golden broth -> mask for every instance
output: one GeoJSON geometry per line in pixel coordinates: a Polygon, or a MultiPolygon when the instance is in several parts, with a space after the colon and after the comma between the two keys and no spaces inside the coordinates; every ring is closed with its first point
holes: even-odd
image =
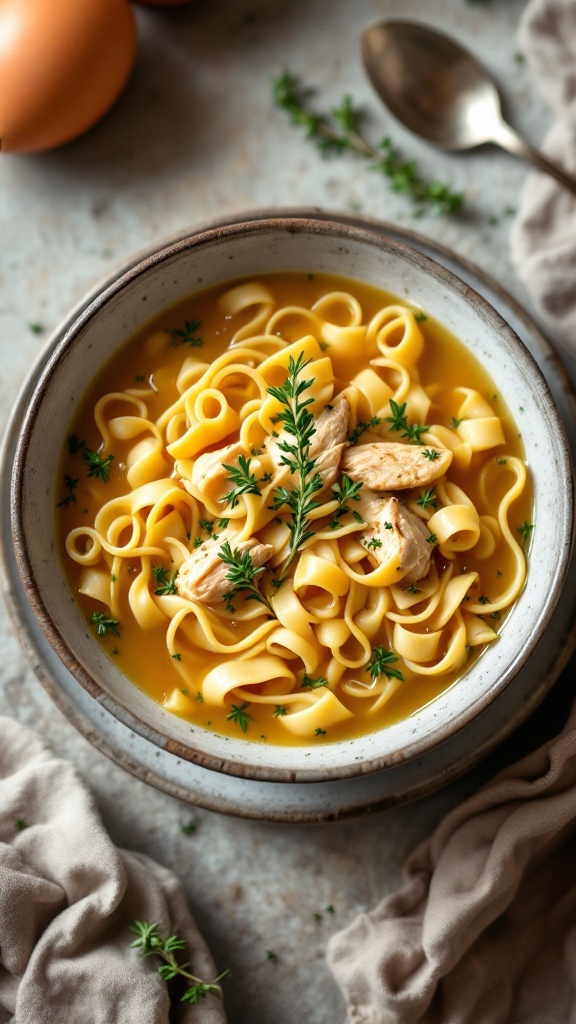
{"type": "MultiPolygon", "coordinates": [[[[352,716],[306,736],[292,734],[285,726],[275,704],[248,703],[243,718],[230,717],[231,709],[247,703],[230,691],[221,705],[207,703],[198,681],[223,661],[222,654],[197,647],[181,634],[173,657],[166,643],[167,622],[160,611],[149,627],[143,630],[129,607],[129,590],[143,569],[140,556],[102,559],[95,565],[95,582],[86,587],[87,567],[70,558],[64,546],[71,532],[91,528],[100,509],[128,492],[127,461],[135,443],[128,420],[137,414],[136,402],[144,402],[148,419],[154,424],[181,398],[177,384],[184,360],[197,361],[210,364],[226,351],[236,331],[253,317],[254,307],[223,315],[217,300],[241,282],[235,281],[202,291],[147,325],[108,362],[85,395],[71,428],[72,443],[63,458],[57,493],[57,526],[62,545],[62,557],[72,588],[87,619],[98,613],[120,623],[98,639],[134,683],[156,700],[190,720],[224,734],[283,745],[332,741],[372,731],[412,714],[452,684],[487,645],[467,645],[467,662],[441,674],[420,674],[411,670],[400,657],[390,663],[404,678],[380,707],[370,711],[373,701],[341,690],[340,682],[361,677],[364,686],[371,684],[365,669],[351,668],[331,687],[352,716]],[[119,397],[108,400],[103,421],[117,432],[101,456],[112,454],[108,480],[88,475],[87,451],[99,452],[103,433],[96,424],[94,410],[101,397],[113,393],[119,397]],[[119,614],[113,615],[106,601],[106,574],[109,578],[119,614]],[[121,395],[131,394],[131,406],[121,395]],[[95,597],[78,592],[88,589],[95,597]]],[[[489,376],[460,342],[410,302],[403,303],[416,314],[417,329],[424,335],[424,352],[412,373],[433,400],[424,422],[452,428],[463,399],[457,388],[469,388],[486,400],[501,423],[505,444],[472,454],[469,468],[450,466],[449,480],[462,489],[481,514],[494,516],[511,483],[507,459],[525,460],[519,432],[489,376]],[[489,495],[482,494],[481,473],[488,463],[497,467],[490,475],[489,495]]],[[[474,548],[443,555],[435,544],[433,559],[441,574],[450,561],[454,576],[478,572],[478,582],[471,589],[472,599],[487,605],[487,614],[475,617],[498,630],[510,607],[490,611],[519,567],[517,547],[499,540],[490,556],[478,558],[474,548]]],[[[277,307],[312,307],[325,293],[346,291],[360,302],[365,325],[385,306],[401,304],[396,297],[362,283],[325,274],[285,273],[259,276],[258,280],[273,294],[277,307]]],[[[337,390],[368,367],[366,345],[350,345],[345,357],[335,356],[337,390]]],[[[531,493],[528,485],[509,507],[509,531],[522,543],[518,530],[531,519],[531,493]]],[[[247,621],[226,615],[226,630],[236,630],[238,637],[248,636],[267,611],[252,601],[247,621]]],[[[282,319],[282,336],[289,344],[310,333],[310,322],[296,312],[282,319]]],[[[336,327],[346,327],[346,309],[335,301],[327,313],[336,327]]],[[[385,433],[390,407],[380,410],[381,429],[387,441],[399,441],[399,433],[385,433]]],[[[390,649],[391,622],[387,623],[388,634],[372,637],[372,646],[390,649]]],[[[215,451],[237,440],[237,431],[204,448],[215,451]]],[[[408,609],[391,609],[401,615],[419,613],[418,586],[413,584],[415,605],[408,609]]],[[[127,520],[114,544],[122,546],[133,528],[127,520]]],[[[176,460],[164,457],[167,469],[155,475],[171,476],[176,460]]],[[[164,579],[171,579],[170,566],[157,557],[148,560],[166,568],[164,579]]],[[[78,549],[82,557],[91,544],[81,536],[78,549]]],[[[389,337],[390,348],[400,341],[401,328],[389,337]]],[[[184,538],[180,529],[180,543],[193,548],[194,537],[184,538]]],[[[293,671],[302,675],[302,663],[290,660],[293,671]]],[[[413,500],[427,490],[419,487],[411,493],[413,500]]],[[[324,355],[330,356],[330,342],[321,344],[324,355]]],[[[204,530],[197,537],[208,544],[209,534],[204,530]]],[[[228,515],[226,503],[222,504],[222,518],[228,515]]],[[[204,413],[215,415],[208,402],[204,413]]],[[[413,628],[426,633],[426,624],[413,628]]],[[[212,533],[220,529],[214,519],[212,533]]],[[[324,677],[321,664],[316,677],[324,677]]],[[[210,619],[217,630],[217,616],[210,619]]],[[[154,581],[147,592],[154,594],[154,581]]]]}

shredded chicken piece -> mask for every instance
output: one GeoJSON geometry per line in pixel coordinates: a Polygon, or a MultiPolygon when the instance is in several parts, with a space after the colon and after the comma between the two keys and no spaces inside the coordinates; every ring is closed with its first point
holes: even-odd
{"type": "MultiPolygon", "coordinates": [[[[222,599],[231,588],[230,580],[226,578],[229,568],[219,556],[222,534],[219,541],[208,540],[193,552],[181,567],[176,578],[176,587],[179,594],[184,597],[202,603],[212,603],[222,599]]],[[[258,568],[266,563],[273,553],[273,546],[259,542],[256,538],[252,537],[231,546],[242,554],[249,550],[252,564],[258,568]]]]}
{"type": "MultiPolygon", "coordinates": [[[[315,431],[310,439],[309,458],[317,461],[312,474],[319,473],[324,487],[330,486],[338,477],[341,458],[348,436],[350,408],[346,398],[341,396],[335,399],[330,408],[326,407],[315,420],[315,431]]],[[[278,442],[286,441],[293,442],[294,438],[284,429],[277,438],[268,442],[267,449],[277,470],[284,465],[282,460],[283,453],[278,442]]]]}
{"type": "Polygon", "coordinates": [[[355,481],[361,481],[366,486],[376,491],[391,491],[408,489],[429,484],[443,476],[449,467],[452,460],[452,453],[449,449],[382,441],[349,447],[344,453],[342,460],[342,470],[355,481]]]}
{"type": "Polygon", "coordinates": [[[244,447],[238,442],[214,451],[204,453],[197,458],[192,469],[191,481],[200,493],[204,492],[208,481],[212,481],[219,476],[223,483],[229,483],[227,472],[223,467],[224,464],[233,465],[237,463],[238,456],[244,453],[244,447]]]}
{"type": "Polygon", "coordinates": [[[375,537],[381,542],[381,546],[371,549],[376,560],[383,563],[396,554],[399,553],[401,570],[398,574],[398,580],[408,584],[414,583],[426,576],[429,571],[432,547],[428,541],[429,533],[425,523],[415,514],[405,507],[395,496],[381,499],[381,508],[377,514],[376,520],[368,524],[372,527],[363,532],[367,541],[375,537]]]}

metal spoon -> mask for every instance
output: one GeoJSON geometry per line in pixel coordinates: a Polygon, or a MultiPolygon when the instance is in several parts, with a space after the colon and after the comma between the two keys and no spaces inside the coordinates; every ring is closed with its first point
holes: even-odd
{"type": "Polygon", "coordinates": [[[567,173],[557,164],[526,143],[503,119],[498,91],[487,71],[472,55],[449,37],[422,24],[408,21],[390,20],[368,26],[362,33],[361,41],[363,62],[372,84],[393,115],[412,131],[435,145],[450,151],[466,150],[486,143],[494,143],[552,176],[569,190],[576,194],[576,178],[567,173]]]}

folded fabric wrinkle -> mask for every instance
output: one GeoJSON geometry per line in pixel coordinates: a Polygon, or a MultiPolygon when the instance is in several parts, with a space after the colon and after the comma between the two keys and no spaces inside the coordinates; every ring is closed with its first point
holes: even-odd
{"type": "Polygon", "coordinates": [[[165,936],[177,934],[186,941],[186,959],[191,961],[197,975],[211,981],[218,972],[190,913],[182,885],[170,871],[142,854],[117,849],[106,832],[89,792],[72,765],[55,757],[32,731],[7,717],[0,717],[0,1024],[60,1024],[65,1020],[90,1024],[226,1024],[223,1002],[211,995],[197,1005],[178,1003],[171,1008],[167,985],[157,971],[154,957],[144,958],[130,945],[134,938],[129,926],[135,918],[157,924],[165,936]]]}

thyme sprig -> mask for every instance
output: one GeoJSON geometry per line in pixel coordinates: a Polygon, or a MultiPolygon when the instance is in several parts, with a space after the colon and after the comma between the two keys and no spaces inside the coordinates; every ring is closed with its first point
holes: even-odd
{"type": "Polygon", "coordinates": [[[186,948],[186,942],[175,935],[165,938],[159,933],[158,925],[136,920],[130,925],[130,929],[137,937],[131,944],[132,948],[139,949],[143,957],[156,956],[163,962],[157,967],[160,974],[166,983],[179,975],[190,983],[181,997],[181,1002],[194,1005],[200,1003],[209,995],[222,998],[222,991],[220,983],[230,972],[226,970],[209,982],[203,980],[189,971],[190,963],[178,964],[175,953],[186,948]]]}
{"type": "Polygon", "coordinates": [[[464,199],[463,195],[452,190],[448,185],[436,180],[429,182],[420,177],[415,159],[406,160],[388,137],[383,138],[378,146],[371,145],[360,132],[361,111],[354,106],[350,96],[344,96],[340,105],[328,114],[314,112],[308,108],[312,89],[303,87],[299,80],[288,70],[272,81],[274,104],[287,112],[293,124],[302,127],[323,154],[339,154],[348,151],[370,161],[369,169],[384,175],[388,180],[391,191],[408,195],[420,208],[419,213],[427,207],[437,214],[454,214],[461,210],[464,199]]]}
{"type": "Polygon", "coordinates": [[[428,425],[414,424],[408,424],[406,416],[407,403],[405,402],[400,405],[391,398],[389,402],[391,412],[391,416],[385,417],[386,422],[390,423],[390,430],[400,432],[401,439],[406,438],[410,443],[423,444],[420,435],[429,429],[428,425]]]}
{"type": "Polygon", "coordinates": [[[229,567],[224,578],[230,582],[230,588],[223,596],[227,610],[233,612],[235,609],[231,599],[241,591],[246,591],[246,600],[255,600],[263,604],[272,612],[272,609],[267,599],[260,591],[257,586],[256,577],[264,572],[265,566],[256,567],[252,561],[249,550],[242,553],[237,549],[232,549],[229,541],[225,541],[220,547],[218,553],[219,558],[229,567]]]}
{"type": "Polygon", "coordinates": [[[348,438],[350,445],[356,444],[364,432],[377,427],[381,421],[378,416],[374,416],[367,422],[362,421],[358,423],[348,438]]]}
{"type": "Polygon", "coordinates": [[[242,732],[246,733],[249,721],[255,722],[253,717],[246,710],[249,706],[249,702],[245,701],[240,705],[232,704],[230,713],[226,717],[227,721],[232,721],[238,724],[242,732]]]}
{"type": "Polygon", "coordinates": [[[278,486],[274,491],[272,509],[277,511],[286,508],[292,514],[286,523],[290,532],[289,552],[276,583],[284,579],[288,569],[302,544],[313,535],[309,522],[309,515],[320,505],[313,497],[323,486],[321,475],[315,471],[316,460],[309,455],[311,439],[315,431],[314,418],[308,407],[313,401],[313,397],[303,397],[314,381],[300,376],[311,360],[305,358],[303,351],[296,359],[289,357],[287,378],[282,386],[268,388],[268,393],[279,401],[284,407],[277,417],[278,421],[284,424],[284,432],[292,438],[278,441],[278,447],[282,453],[281,463],[289,467],[297,482],[291,487],[278,486]]]}
{"type": "Polygon", "coordinates": [[[261,495],[255,475],[250,470],[252,459],[241,454],[238,457],[236,466],[224,464],[222,468],[226,470],[228,478],[234,485],[220,500],[224,503],[229,504],[231,508],[235,508],[239,502],[239,497],[244,494],[252,494],[261,495]]]}
{"type": "Polygon", "coordinates": [[[338,506],[334,513],[333,518],[329,525],[330,529],[335,529],[341,526],[340,519],[346,513],[351,512],[355,520],[360,524],[364,524],[364,519],[358,511],[349,507],[347,502],[353,500],[360,501],[360,491],[363,485],[363,482],[354,482],[347,474],[342,474],[340,482],[335,483],[332,487],[334,497],[338,502],[338,506]]]}

